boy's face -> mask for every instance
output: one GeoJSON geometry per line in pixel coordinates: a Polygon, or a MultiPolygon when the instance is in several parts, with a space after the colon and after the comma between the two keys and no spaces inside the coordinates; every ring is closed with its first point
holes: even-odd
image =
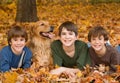
{"type": "Polygon", "coordinates": [[[74,32],[73,31],[69,31],[65,28],[63,28],[60,36],[60,39],[64,46],[69,46],[74,45],[74,43],[77,38],[74,32]]]}
{"type": "Polygon", "coordinates": [[[24,47],[26,43],[25,38],[21,37],[13,37],[15,38],[11,38],[11,42],[10,43],[12,50],[15,54],[21,54],[24,47]]]}
{"type": "Polygon", "coordinates": [[[103,36],[99,36],[95,37],[91,37],[91,43],[90,41],[91,45],[96,52],[98,52],[102,51],[105,47],[105,45],[106,41],[105,41],[103,36]]]}

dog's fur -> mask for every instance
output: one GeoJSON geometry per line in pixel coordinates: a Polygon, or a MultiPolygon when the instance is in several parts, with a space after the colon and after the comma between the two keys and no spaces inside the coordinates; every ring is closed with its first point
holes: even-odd
{"type": "Polygon", "coordinates": [[[51,38],[47,35],[43,35],[46,34],[51,34],[52,30],[53,32],[53,27],[50,26],[48,22],[44,21],[39,21],[35,23],[34,22],[31,26],[33,27],[31,27],[30,36],[30,40],[29,47],[31,48],[33,55],[33,59],[32,57],[33,64],[34,62],[37,66],[38,67],[43,66],[47,66],[52,64],[53,62],[52,63],[51,49],[50,51],[51,38]]]}

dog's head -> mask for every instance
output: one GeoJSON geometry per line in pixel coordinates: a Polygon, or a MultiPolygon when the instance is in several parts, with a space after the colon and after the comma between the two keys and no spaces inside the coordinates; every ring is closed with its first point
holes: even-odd
{"type": "Polygon", "coordinates": [[[33,34],[33,36],[41,37],[46,38],[52,38],[53,36],[52,31],[53,33],[54,27],[49,25],[49,22],[45,21],[39,21],[37,22],[33,24],[32,23],[31,34],[33,34]]]}

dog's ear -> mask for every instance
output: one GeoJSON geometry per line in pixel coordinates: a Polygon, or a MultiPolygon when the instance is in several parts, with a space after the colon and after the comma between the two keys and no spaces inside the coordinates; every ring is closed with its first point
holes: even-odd
{"type": "Polygon", "coordinates": [[[30,23],[29,27],[30,29],[30,34],[32,37],[33,33],[33,29],[35,28],[35,23],[30,23]]]}

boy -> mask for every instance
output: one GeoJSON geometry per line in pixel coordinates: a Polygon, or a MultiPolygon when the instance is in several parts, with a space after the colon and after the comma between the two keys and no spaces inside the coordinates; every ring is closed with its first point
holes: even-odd
{"type": "Polygon", "coordinates": [[[109,45],[107,45],[105,44],[108,39],[108,34],[106,30],[102,27],[101,26],[97,26],[95,27],[94,27],[89,31],[88,36],[88,41],[90,42],[91,46],[89,49],[89,51],[92,61],[92,66],[100,66],[98,65],[102,64],[106,66],[109,66],[110,68],[110,70],[114,71],[113,65],[117,65],[118,63],[118,59],[117,59],[119,55],[117,51],[118,50],[116,50],[112,47],[109,45]]]}
{"type": "Polygon", "coordinates": [[[77,39],[78,35],[78,29],[76,25],[73,22],[67,21],[63,23],[59,26],[59,35],[60,39],[58,40],[53,41],[51,45],[51,47],[53,58],[54,64],[60,66],[60,67],[56,69],[51,71],[52,74],[58,74],[58,75],[64,72],[68,74],[71,77],[75,77],[75,75],[78,71],[82,70],[85,65],[86,67],[86,64],[91,64],[91,62],[90,58],[88,54],[88,48],[86,43],[77,39]]]}
{"type": "Polygon", "coordinates": [[[8,71],[12,69],[21,68],[25,69],[30,67],[31,63],[32,52],[31,52],[29,48],[25,46],[28,39],[27,33],[26,32],[22,27],[15,25],[14,26],[13,25],[9,31],[8,31],[7,35],[8,45],[3,48],[0,52],[0,72],[4,72],[8,71]]]}

